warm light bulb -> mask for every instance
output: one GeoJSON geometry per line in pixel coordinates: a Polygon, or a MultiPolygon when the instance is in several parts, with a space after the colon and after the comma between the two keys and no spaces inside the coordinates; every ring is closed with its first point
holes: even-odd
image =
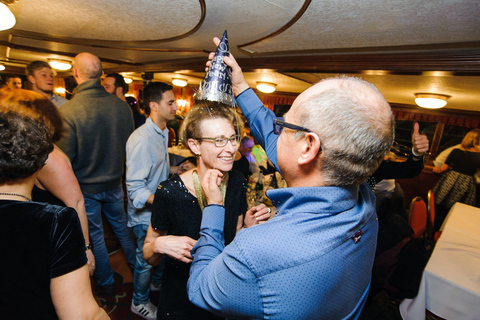
{"type": "Polygon", "coordinates": [[[5,66],[2,64],[0,64],[0,71],[4,71],[5,70],[5,66]]]}
{"type": "Polygon", "coordinates": [[[181,99],[177,99],[176,102],[177,106],[180,107],[185,107],[187,102],[186,100],[181,99]]]}
{"type": "Polygon", "coordinates": [[[11,29],[15,24],[16,22],[15,16],[13,14],[8,8],[6,5],[0,2],[0,31],[11,29]]]}
{"type": "Polygon", "coordinates": [[[132,83],[133,81],[133,79],[131,78],[124,78],[125,83],[128,84],[132,83]]]}
{"type": "Polygon", "coordinates": [[[187,84],[187,80],[179,78],[173,78],[172,81],[173,85],[180,87],[185,87],[187,84]]]}
{"type": "Polygon", "coordinates": [[[64,71],[71,69],[71,64],[69,61],[59,60],[51,60],[50,59],[49,64],[53,69],[64,71]]]}
{"type": "Polygon", "coordinates": [[[256,88],[260,91],[266,93],[271,93],[275,91],[276,84],[268,82],[257,82],[257,84],[256,88]]]}
{"type": "Polygon", "coordinates": [[[416,96],[415,103],[419,106],[424,108],[435,109],[441,108],[444,107],[447,103],[446,99],[447,100],[452,96],[442,94],[422,93],[415,93],[415,98],[416,96]]]}
{"type": "Polygon", "coordinates": [[[56,89],[55,87],[55,92],[61,95],[65,94],[66,90],[65,88],[61,87],[57,87],[56,89]]]}

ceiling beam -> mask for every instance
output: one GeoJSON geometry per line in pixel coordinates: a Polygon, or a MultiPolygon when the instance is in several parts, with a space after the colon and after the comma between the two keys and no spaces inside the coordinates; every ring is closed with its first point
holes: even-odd
{"type": "MultiPolygon", "coordinates": [[[[480,48],[470,50],[463,50],[416,53],[383,53],[341,54],[311,55],[280,57],[266,57],[242,58],[236,59],[244,72],[251,72],[257,69],[270,69],[277,72],[313,72],[317,73],[326,72],[357,72],[365,70],[388,70],[394,72],[448,71],[457,73],[480,74],[480,48]]],[[[206,58],[202,58],[164,61],[163,62],[145,63],[142,69],[148,72],[173,72],[177,70],[190,70],[194,72],[204,72],[206,58]]]]}

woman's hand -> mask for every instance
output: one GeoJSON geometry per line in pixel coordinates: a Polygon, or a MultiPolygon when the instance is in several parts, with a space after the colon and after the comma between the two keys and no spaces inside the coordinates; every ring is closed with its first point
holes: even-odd
{"type": "Polygon", "coordinates": [[[95,260],[94,255],[91,249],[87,249],[89,250],[86,250],[87,259],[88,259],[87,263],[89,271],[90,276],[92,276],[94,275],[95,267],[95,260]]]}
{"type": "Polygon", "coordinates": [[[246,228],[247,228],[260,223],[263,223],[269,220],[271,216],[271,209],[265,206],[267,205],[264,204],[260,204],[260,205],[250,208],[245,215],[244,224],[246,228]]]}
{"type": "Polygon", "coordinates": [[[185,263],[190,263],[193,261],[193,257],[191,255],[191,251],[196,242],[197,241],[187,236],[162,236],[155,239],[154,244],[154,251],[158,253],[165,254],[177,260],[181,261],[185,263]]]}

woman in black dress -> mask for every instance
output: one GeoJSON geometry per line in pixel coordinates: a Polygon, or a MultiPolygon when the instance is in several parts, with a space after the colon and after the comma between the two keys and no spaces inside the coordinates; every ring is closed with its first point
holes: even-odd
{"type": "Polygon", "coordinates": [[[200,183],[206,171],[214,168],[223,172],[225,177],[221,186],[225,201],[225,215],[224,234],[225,244],[230,243],[241,228],[253,225],[270,217],[269,210],[264,204],[254,207],[247,211],[245,179],[241,173],[232,169],[243,127],[233,108],[207,102],[194,108],[183,122],[182,141],[197,157],[197,168],[185,172],[180,175],[174,175],[168,180],[161,183],[155,195],[152,211],[151,223],[145,240],[144,255],[147,262],[153,265],[158,264],[162,255],[167,255],[157,313],[157,319],[216,319],[217,317],[193,305],[188,299],[186,289],[192,257],[190,251],[199,237],[202,212],[206,202],[200,183]]]}
{"type": "Polygon", "coordinates": [[[455,202],[459,202],[474,206],[476,205],[476,185],[475,180],[479,178],[480,162],[480,129],[474,129],[467,133],[464,138],[459,149],[454,149],[449,155],[442,167],[434,167],[432,171],[440,173],[450,169],[439,181],[433,189],[437,212],[435,219],[435,229],[438,230],[441,226],[450,209],[455,202]]]}
{"type": "Polygon", "coordinates": [[[48,112],[57,112],[55,106],[43,96],[32,91],[0,89],[0,221],[0,241],[2,245],[2,262],[0,266],[0,314],[2,319],[109,319],[104,310],[98,306],[92,294],[85,251],[85,243],[79,219],[75,209],[31,201],[31,193],[36,177],[44,165],[49,154],[53,149],[54,130],[48,112]]]}

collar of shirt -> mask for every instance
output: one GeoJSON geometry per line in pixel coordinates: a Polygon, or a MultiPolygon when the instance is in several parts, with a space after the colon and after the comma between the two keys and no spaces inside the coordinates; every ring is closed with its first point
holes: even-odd
{"type": "Polygon", "coordinates": [[[335,187],[331,186],[329,187],[307,187],[285,188],[270,190],[267,191],[267,197],[271,200],[273,205],[277,207],[277,215],[288,214],[291,210],[304,212],[332,214],[348,210],[354,207],[358,201],[359,186],[335,187]]]}
{"type": "Polygon", "coordinates": [[[152,129],[159,134],[162,135],[163,138],[168,138],[168,131],[169,133],[168,127],[165,127],[165,129],[161,129],[152,121],[151,117],[148,117],[146,121],[147,126],[152,129]]]}

